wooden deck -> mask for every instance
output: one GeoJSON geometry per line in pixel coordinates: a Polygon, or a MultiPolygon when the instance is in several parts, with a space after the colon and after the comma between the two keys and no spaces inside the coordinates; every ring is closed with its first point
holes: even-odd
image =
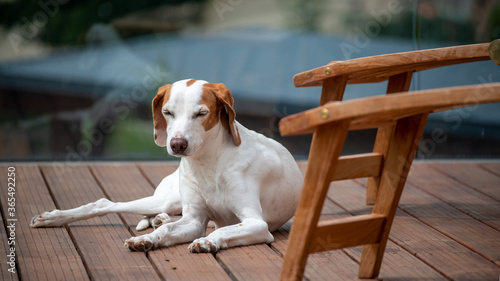
{"type": "MultiPolygon", "coordinates": [[[[8,165],[0,166],[2,225],[16,227],[1,227],[0,268],[1,280],[227,280],[278,280],[291,222],[274,233],[275,242],[268,245],[263,244],[223,250],[215,254],[188,254],[187,244],[154,250],[147,254],[128,251],[123,245],[124,240],[137,233],[134,228],[141,216],[126,214],[105,216],[75,223],[60,228],[30,229],[29,223],[33,215],[56,208],[72,208],[105,197],[115,201],[126,201],[150,195],[161,179],[176,168],[176,163],[85,163],[78,165],[30,164],[15,164],[15,193],[9,194],[8,187],[9,178],[8,165]],[[8,204],[10,196],[15,196],[15,206],[8,211],[8,204]],[[15,273],[9,272],[10,267],[9,260],[15,261],[15,273]],[[12,245],[15,247],[15,258],[9,257],[12,245]]],[[[499,280],[500,272],[500,161],[470,162],[414,162],[391,233],[379,278],[385,280],[499,280]]],[[[305,277],[310,280],[357,280],[358,263],[361,251],[360,247],[310,255],[305,277]]],[[[323,211],[323,218],[335,218],[370,212],[370,208],[365,205],[365,179],[337,182],[331,186],[323,211]]]]}

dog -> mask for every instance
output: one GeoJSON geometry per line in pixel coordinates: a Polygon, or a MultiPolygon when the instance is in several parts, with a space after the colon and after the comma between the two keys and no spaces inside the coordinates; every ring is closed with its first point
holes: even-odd
{"type": "Polygon", "coordinates": [[[273,140],[246,128],[236,121],[232,94],[226,86],[220,83],[211,83],[201,80],[187,79],[160,87],[152,103],[155,144],[166,148],[169,154],[181,158],[179,168],[172,174],[163,179],[152,196],[124,203],[116,203],[104,198],[92,203],[70,210],[56,210],[36,216],[32,219],[31,227],[61,226],[74,221],[112,213],[124,212],[141,214],[145,216],[135,228],[142,231],[150,226],[156,227],[153,232],[126,240],[124,245],[133,251],[148,251],[154,248],[192,242],[188,248],[191,253],[211,253],[231,247],[263,243],[271,243],[274,239],[271,233],[287,222],[294,214],[303,184],[303,177],[295,160],[285,147],[273,140]],[[216,229],[206,237],[207,226],[210,221],[214,223],[216,229]],[[182,213],[181,219],[173,221],[170,216],[182,213]]]}

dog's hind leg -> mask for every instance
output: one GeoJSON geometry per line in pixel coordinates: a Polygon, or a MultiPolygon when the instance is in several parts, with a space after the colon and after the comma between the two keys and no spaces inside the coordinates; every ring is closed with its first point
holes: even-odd
{"type": "Polygon", "coordinates": [[[61,226],[68,223],[76,221],[104,215],[112,213],[130,213],[141,214],[147,216],[154,216],[159,213],[180,214],[182,210],[180,199],[173,196],[175,198],[163,198],[159,196],[151,196],[148,197],[128,202],[113,202],[105,198],[100,199],[96,201],[73,209],[65,210],[55,210],[38,215],[33,218],[30,225],[32,227],[46,227],[61,226]]]}
{"type": "Polygon", "coordinates": [[[171,215],[176,215],[181,214],[182,210],[181,199],[179,191],[179,170],[166,177],[162,181],[158,186],[152,196],[128,202],[113,202],[105,198],[100,199],[96,201],[73,209],[65,210],[55,210],[43,213],[34,217],[29,225],[32,227],[44,227],[61,226],[68,223],[76,221],[104,215],[112,213],[131,213],[140,214],[146,216],[138,224],[136,228],[142,230],[150,226],[150,218],[154,218],[157,214],[164,213],[171,215]]]}

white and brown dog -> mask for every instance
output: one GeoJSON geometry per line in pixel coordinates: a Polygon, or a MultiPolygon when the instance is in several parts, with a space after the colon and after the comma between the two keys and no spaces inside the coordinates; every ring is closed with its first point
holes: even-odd
{"type": "Polygon", "coordinates": [[[168,153],[182,158],[177,171],[163,179],[152,196],[125,203],[115,203],[103,198],[95,202],[70,210],[56,210],[33,217],[31,227],[60,226],[74,221],[117,212],[139,213],[146,217],[137,224],[138,231],[153,225],[157,227],[152,233],[128,239],[124,244],[130,249],[136,251],[147,251],[153,248],[191,242],[189,248],[190,252],[213,252],[230,247],[262,243],[269,243],[273,241],[271,233],[289,220],[294,214],[303,183],[303,177],[293,157],[284,147],[275,141],[244,127],[236,121],[232,95],[224,85],[191,79],[181,81],[161,87],[153,101],[154,136],[157,146],[167,147],[168,153]],[[216,230],[206,237],[206,228],[209,221],[214,221],[216,230]],[[169,216],[182,213],[182,219],[172,222],[169,216]]]}

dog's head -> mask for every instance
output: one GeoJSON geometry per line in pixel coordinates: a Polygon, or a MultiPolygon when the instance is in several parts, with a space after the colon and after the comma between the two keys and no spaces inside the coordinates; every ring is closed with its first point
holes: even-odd
{"type": "Polygon", "coordinates": [[[160,87],[156,96],[153,100],[152,104],[154,127],[154,138],[157,145],[161,147],[167,147],[168,153],[175,156],[191,156],[201,147],[207,133],[219,125],[226,129],[231,136],[235,145],[239,145],[241,141],[235,122],[235,112],[233,108],[233,99],[230,91],[225,85],[218,83],[210,83],[200,80],[191,79],[180,81],[160,87]]]}

